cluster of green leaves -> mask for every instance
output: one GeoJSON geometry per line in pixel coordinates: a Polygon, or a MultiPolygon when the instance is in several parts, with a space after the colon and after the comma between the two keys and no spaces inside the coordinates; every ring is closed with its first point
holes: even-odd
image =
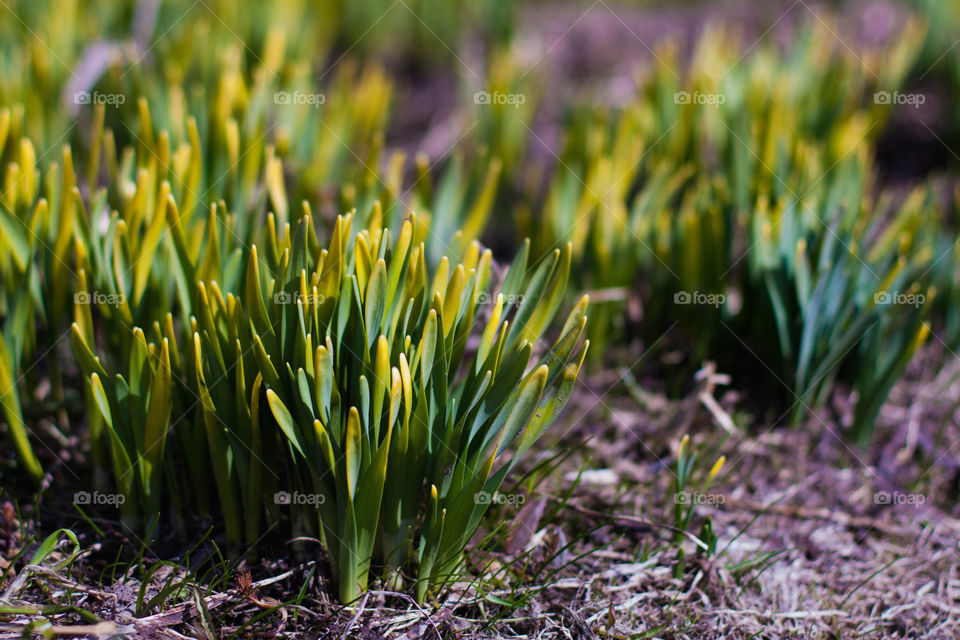
{"type": "Polygon", "coordinates": [[[933,264],[938,222],[930,213],[930,195],[917,190],[889,222],[873,211],[869,202],[856,206],[862,196],[857,180],[838,177],[813,207],[805,201],[781,200],[776,211],[760,210],[751,236],[756,246],[747,259],[759,308],[754,311],[768,316],[760,321],[777,328],[775,333],[784,375],[794,386],[790,400],[794,421],[825,402],[837,379],[845,378],[858,393],[851,428],[853,437],[863,444],[872,431],[874,420],[886,395],[930,330],[926,322],[935,294],[929,267],[933,264]]]}
{"type": "Polygon", "coordinates": [[[632,333],[623,310],[625,300],[638,295],[643,303],[642,333],[655,343],[672,330],[663,344],[684,344],[694,362],[709,356],[730,372],[766,366],[795,421],[824,400],[841,376],[859,392],[852,433],[865,439],[886,394],[926,335],[934,281],[944,279],[928,269],[954,250],[939,243],[932,197],[917,193],[889,221],[891,202],[872,203],[869,157],[891,109],[874,101],[874,92],[900,89],[918,54],[924,29],[911,20],[896,40],[857,59],[837,45],[827,26],[807,28],[785,54],[763,45],[741,60],[737,40],[718,30],[708,30],[698,43],[688,70],[680,77],[675,49],[665,46],[635,101],[617,110],[582,108],[571,113],[565,146],[540,216],[527,227],[540,251],[570,240],[580,288],[598,291],[590,334],[596,346],[632,333]],[[875,295],[887,292],[911,296],[921,304],[875,304],[875,295]],[[690,307],[676,302],[697,294],[718,302],[690,307]]]}
{"type": "MultiPolygon", "coordinates": [[[[345,600],[362,590],[372,557],[416,568],[418,596],[449,579],[485,507],[472,493],[496,490],[513,461],[501,464],[512,441],[525,450],[563,405],[583,358],[576,351],[585,320],[586,301],[577,306],[557,344],[535,370],[527,371],[536,341],[562,302],[571,254],[558,252],[527,271],[528,250],[521,253],[499,297],[489,291],[492,256],[473,242],[487,224],[501,170],[497,158],[452,162],[435,186],[428,159],[417,157],[417,182],[403,193],[403,154],[392,157],[383,176],[376,172],[391,85],[379,71],[340,70],[323,106],[270,104],[275,91],[307,90],[309,70],[283,61],[284,41],[276,29],[265,33],[262,56],[247,74],[236,42],[219,66],[209,68],[203,49],[186,42],[170,55],[165,83],[136,67],[130,75],[152,99],[80,108],[90,127],[79,143],[85,158],[76,177],[69,146],[42,182],[21,106],[2,112],[4,139],[23,140],[18,150],[8,151],[4,220],[10,246],[3,244],[6,317],[18,364],[25,346],[36,343],[34,318],[51,315],[49,326],[62,327],[74,295],[73,346],[85,379],[83,390],[95,462],[113,473],[104,485],[122,493],[121,516],[131,531],[155,531],[162,518],[182,530],[184,512],[222,515],[230,540],[259,538],[265,503],[280,485],[329,497],[318,520],[315,503],[291,522],[312,521],[334,554],[345,600]],[[307,216],[290,239],[289,199],[317,194],[319,185],[334,185],[334,197],[319,198],[320,213],[354,207],[360,212],[339,220],[333,228],[329,261],[307,216]],[[402,370],[409,382],[405,396],[375,385],[372,407],[371,394],[373,344],[352,360],[359,330],[391,335],[391,374],[402,370]],[[352,286],[378,291],[384,279],[369,269],[389,258],[391,306],[380,327],[365,328],[367,295],[352,309],[352,286]],[[295,324],[295,308],[275,301],[299,272],[319,282],[325,302],[295,324]],[[370,500],[384,490],[383,470],[397,413],[373,423],[385,403],[405,411],[392,456],[393,478],[420,467],[404,484],[389,482],[383,520],[370,500]],[[339,465],[349,459],[350,471],[317,481],[329,450],[318,449],[314,420],[322,418],[339,465]],[[318,395],[311,416],[305,416],[300,384],[304,371],[318,390],[330,386],[343,410],[318,395]],[[375,473],[353,477],[356,427],[363,428],[363,470],[371,465],[370,452],[382,450],[379,482],[375,473]],[[298,332],[324,348],[335,367],[315,374],[313,349],[289,338],[298,332]],[[466,345],[478,314],[490,323],[478,348],[466,345]],[[348,229],[355,217],[365,224],[358,253],[348,229]],[[402,223],[411,205],[421,212],[422,224],[402,223]],[[395,229],[406,248],[393,247],[384,226],[395,229]],[[179,89],[199,82],[211,88],[186,94],[179,89]],[[289,460],[279,455],[284,448],[301,454],[289,460]],[[464,263],[453,269],[445,253],[464,263]],[[452,479],[442,472],[452,465],[458,470],[452,479]]],[[[39,477],[18,406],[19,390],[12,388],[3,398],[24,466],[39,477]]],[[[109,67],[97,82],[97,90],[119,94],[131,88],[124,64],[109,67]]],[[[18,377],[19,365],[4,366],[4,384],[18,377]]],[[[376,348],[380,364],[389,350],[376,348]]],[[[281,507],[266,507],[275,520],[281,507]]]]}
{"type": "MultiPolygon", "coordinates": [[[[678,55],[671,45],[657,52],[657,63],[632,102],[619,109],[580,108],[571,113],[563,153],[540,218],[528,227],[537,247],[545,249],[560,241],[573,241],[575,259],[591,267],[577,271],[585,288],[633,287],[644,279],[652,306],[671,299],[675,291],[723,292],[731,268],[735,266],[758,202],[784,193],[805,194],[840,160],[861,153],[880,131],[864,102],[877,88],[897,88],[916,49],[917,30],[909,29],[882,53],[887,63],[878,81],[864,64],[836,44],[827,27],[808,27],[785,54],[763,44],[741,59],[739,40],[717,30],[708,30],[698,43],[688,70],[680,77],[678,55]]],[[[620,318],[619,308],[611,311],[609,322],[601,322],[596,307],[593,337],[609,333],[620,318]]],[[[718,323],[707,313],[695,328],[708,336],[718,323]]]]}
{"type": "MultiPolygon", "coordinates": [[[[243,6],[223,0],[206,0],[201,4],[183,0],[146,4],[131,0],[95,5],[75,0],[12,0],[4,5],[0,30],[0,105],[21,104],[31,115],[25,132],[42,150],[67,141],[79,151],[86,138],[82,127],[73,128],[76,114],[84,109],[73,102],[76,91],[123,95],[121,104],[111,101],[110,123],[119,135],[129,135],[120,124],[135,121],[138,96],[148,98],[159,124],[174,133],[184,113],[196,114],[203,134],[202,103],[208,103],[212,119],[236,115],[238,102],[249,113],[238,122],[245,131],[264,124],[263,113],[272,110],[272,93],[280,89],[326,94],[326,105],[302,104],[286,122],[285,134],[292,148],[310,147],[314,137],[327,134],[324,123],[339,135],[338,119],[318,117],[332,101],[352,100],[355,108],[375,110],[377,106],[369,92],[333,91],[344,87],[315,82],[328,79],[330,63],[349,66],[381,58],[459,68],[450,46],[462,40],[465,31],[478,32],[486,41],[503,42],[510,36],[515,11],[512,3],[486,0],[461,6],[438,0],[411,0],[402,4],[373,0],[367,2],[287,0],[281,3],[243,6]],[[270,88],[267,101],[259,93],[262,88],[270,88]]],[[[363,148],[353,147],[359,157],[367,157],[363,148]]],[[[328,158],[313,156],[318,164],[328,158]]]]}
{"type": "Polygon", "coordinates": [[[257,245],[233,253],[223,266],[211,267],[210,251],[191,252],[172,215],[168,217],[184,284],[193,303],[188,323],[178,329],[170,317],[153,325],[149,344],[141,330],[134,329],[128,360],[111,376],[94,352],[88,305],[79,305],[73,333],[78,358],[89,380],[91,398],[108,435],[116,485],[129,499],[123,504],[131,524],[151,526],[160,513],[160,490],[175,468],[187,468],[194,495],[174,487],[173,505],[209,507],[208,486],[214,485],[229,539],[256,541],[266,498],[281,484],[296,494],[315,496],[300,516],[318,526],[339,574],[341,600],[352,601],[364,590],[372,558],[416,568],[418,598],[450,579],[489,501],[476,500],[477,492],[495,492],[515,461],[547,427],[568,398],[586,349],[580,342],[586,321],[586,298],[575,306],[554,345],[530,368],[534,346],[562,304],[570,263],[570,249],[528,266],[528,250],[520,253],[497,292],[492,292],[491,254],[473,243],[456,268],[444,257],[430,279],[425,246],[414,239],[430,232],[408,219],[392,241],[391,231],[374,227],[350,237],[353,216],[338,218],[326,249],[320,246],[309,214],[302,217],[293,232],[278,229],[272,216],[257,245]],[[178,445],[173,456],[166,445],[168,421],[178,445]],[[282,480],[274,474],[278,460],[286,461],[288,473],[282,480]]]}
{"type": "MultiPolygon", "coordinates": [[[[97,102],[94,92],[108,98],[110,124],[120,137],[130,135],[122,123],[135,122],[138,96],[148,98],[158,117],[170,116],[163,126],[174,132],[182,131],[186,113],[201,113],[200,104],[216,97],[218,109],[210,109],[219,116],[236,115],[235,100],[258,99],[257,90],[249,91],[250,86],[275,84],[280,73],[289,81],[311,72],[303,67],[323,59],[332,43],[334,25],[321,7],[297,1],[245,10],[219,0],[199,6],[177,1],[148,6],[126,1],[97,6],[69,0],[62,2],[13,2],[6,6],[0,36],[6,45],[0,57],[0,99],[6,105],[21,104],[31,115],[22,134],[27,135],[42,149],[68,141],[78,149],[90,140],[84,127],[71,126],[86,107],[76,102],[76,92],[88,91],[88,105],[97,102]]],[[[256,126],[261,105],[242,124],[246,127],[256,126]]]]}
{"type": "MultiPolygon", "coordinates": [[[[258,213],[266,201],[277,215],[287,216],[288,203],[308,199],[327,219],[355,207],[365,216],[380,199],[386,219],[396,221],[405,216],[404,153],[383,158],[384,137],[393,95],[393,81],[375,61],[357,60],[378,50],[373,31],[359,48],[345,42],[352,55],[338,55],[329,71],[324,64],[345,33],[368,30],[364,11],[347,2],[313,3],[296,0],[277,5],[243,9],[218,0],[200,5],[187,2],[162,3],[155,14],[119,2],[105,7],[66,2],[55,11],[41,3],[18,2],[4,9],[18,17],[0,24],[0,38],[11,46],[0,53],[0,104],[11,108],[10,139],[31,138],[43,157],[66,141],[84,161],[78,168],[92,194],[106,177],[110,187],[110,206],[119,209],[130,187],[117,183],[142,167],[156,155],[159,180],[168,179],[184,216],[189,217],[197,203],[222,201],[239,214],[258,213]],[[75,94],[86,92],[88,101],[77,105],[75,94]],[[181,175],[184,164],[190,164],[189,176],[181,175]]],[[[418,2],[396,7],[377,24],[377,31],[393,22],[398,29],[426,28],[432,18],[444,22],[433,2],[418,2]],[[421,25],[416,11],[432,11],[421,25]]],[[[499,163],[491,158],[467,164],[453,174],[443,171],[442,181],[465,191],[482,190],[489,172],[496,188],[499,163]]],[[[441,173],[423,158],[415,192],[427,191],[431,173],[441,173]]],[[[442,207],[470,205],[459,192],[440,203],[442,207]]],[[[420,213],[431,207],[432,199],[417,201],[420,213]]],[[[457,10],[457,24],[469,17],[457,10]]],[[[480,13],[497,14],[492,6],[480,13]]],[[[484,225],[471,224],[477,234],[484,225]]]]}
{"type": "MultiPolygon", "coordinates": [[[[110,484],[125,496],[120,512],[132,531],[154,531],[164,510],[179,529],[187,505],[204,515],[219,503],[230,539],[258,539],[265,500],[277,487],[275,418],[260,415],[261,395],[269,389],[278,404],[299,381],[286,375],[307,361],[311,379],[337,387],[342,397],[359,406],[359,389],[369,377],[370,353],[347,368],[348,354],[361,343],[352,335],[360,309],[337,306],[335,300],[349,301],[358,276],[362,290],[390,248],[391,306],[379,329],[395,337],[393,369],[405,358],[412,366],[404,425],[418,437],[426,433],[429,450],[416,453],[424,477],[440,489],[433,520],[423,524],[414,477],[391,504],[404,507],[403,529],[395,522],[388,546],[408,548],[427,525],[432,533],[417,556],[398,560],[419,566],[418,593],[449,578],[484,508],[466,511],[466,501],[479,487],[494,492],[510,465],[499,467],[493,479],[480,478],[478,465],[490,463],[519,435],[527,448],[563,404],[580,364],[567,370],[585,323],[586,302],[579,304],[555,349],[533,373],[525,371],[535,343],[562,302],[570,264],[570,250],[552,256],[527,274],[528,250],[521,253],[499,298],[490,292],[491,254],[469,240],[483,229],[500,170],[495,160],[467,173],[455,162],[434,191],[427,161],[420,158],[414,201],[436,225],[403,223],[399,232],[405,248],[390,247],[387,217],[399,224],[404,202],[399,199],[398,161],[391,164],[393,174],[373,183],[392,211],[363,197],[369,231],[362,232],[359,254],[347,229],[354,215],[336,221],[327,270],[309,217],[300,220],[294,240],[286,223],[287,191],[282,164],[273,147],[239,138],[226,147],[250,156],[245,175],[230,175],[223,191],[202,187],[210,170],[194,119],[187,119],[188,139],[171,154],[168,132],[152,133],[150,109],[141,101],[138,145],[118,150],[101,105],[94,110],[95,139],[86,168],[94,175],[103,156],[108,183],[87,201],[78,187],[69,146],[63,149],[63,172],[56,162],[49,167],[42,193],[33,145],[25,138],[8,170],[3,216],[10,331],[19,363],[24,344],[34,344],[35,314],[53,314],[52,326],[60,326],[74,295],[73,348],[87,379],[88,418],[95,460],[113,469],[110,484]],[[295,328],[293,309],[274,300],[297,272],[305,269],[321,286],[324,313],[295,328]],[[288,342],[295,332],[327,339],[326,352],[336,354],[337,367],[317,376],[302,344],[288,342]],[[473,363],[462,362],[477,310],[496,316],[473,363]],[[455,486],[441,475],[436,460],[459,446],[460,475],[455,486]],[[200,215],[198,191],[222,197],[207,215],[200,215]],[[453,269],[439,246],[463,255],[464,263],[453,269]],[[445,509],[457,509],[456,526],[443,527],[445,509]],[[431,270],[441,305],[427,312],[437,301],[425,277],[431,270]],[[437,344],[411,347],[410,335],[437,344]],[[231,211],[224,199],[241,203],[241,213],[231,211]],[[445,402],[462,396],[459,413],[445,402]],[[245,311],[240,298],[259,302],[245,311]],[[435,353],[437,374],[428,385],[435,353]],[[309,228],[309,251],[300,243],[309,228]],[[431,421],[427,431],[417,431],[424,419],[431,421]],[[265,248],[262,266],[255,245],[265,248]]],[[[356,542],[342,551],[344,595],[363,587],[373,548],[356,542]]],[[[3,398],[24,466],[39,477],[40,468],[29,446],[13,387],[3,398]]],[[[337,510],[321,517],[331,548],[357,523],[336,522],[337,510]]],[[[328,424],[342,460],[349,411],[344,406],[343,425],[328,424]]],[[[292,467],[291,479],[310,476],[323,461],[310,459],[292,467]]],[[[366,533],[380,534],[378,510],[364,507],[366,533]]],[[[16,377],[17,366],[4,366],[4,385],[16,377]]],[[[329,505],[344,499],[334,484],[329,505]]],[[[373,415],[364,411],[364,428],[373,415]]],[[[312,439],[312,418],[305,423],[312,439]]]]}
{"type": "MultiPolygon", "coordinates": [[[[358,68],[354,56],[321,76],[323,62],[347,31],[367,29],[349,3],[288,2],[282,5],[242,9],[225,2],[91,5],[69,2],[56,4],[16,2],[3,8],[11,17],[0,24],[0,38],[7,44],[0,53],[0,150],[4,163],[4,238],[0,238],[0,265],[4,283],[0,311],[4,338],[0,359],[4,415],[26,468],[37,479],[41,470],[27,438],[20,396],[34,399],[34,382],[48,373],[54,386],[53,401],[64,407],[59,358],[50,358],[51,369],[31,367],[30,357],[48,352],[65,330],[69,296],[76,285],[120,303],[94,306],[113,324],[105,336],[118,359],[127,363],[134,339],[131,328],[161,322],[169,311],[186,320],[192,303],[184,286],[174,287],[162,268],[172,247],[164,229],[168,196],[180,205],[176,211],[191,250],[205,244],[207,216],[197,212],[209,202],[221,202],[234,218],[223,254],[249,242],[267,208],[286,220],[289,203],[308,197],[325,218],[356,207],[368,221],[381,213],[384,223],[397,225],[408,211],[402,186],[404,157],[396,153],[383,175],[378,171],[393,84],[375,64],[358,68]],[[64,142],[72,144],[71,158],[50,162],[64,142]],[[72,152],[81,160],[74,177],[72,152]],[[43,185],[37,171],[47,170],[43,185]]],[[[431,243],[431,264],[435,264],[446,244],[460,253],[482,229],[500,169],[491,161],[489,171],[452,169],[442,174],[436,229],[446,241],[431,243]],[[462,208],[470,239],[450,223],[462,208]]],[[[416,204],[426,216],[433,208],[430,163],[421,159],[416,204]]],[[[99,426],[93,425],[95,454],[101,452],[99,426]]]]}
{"type": "MultiPolygon", "coordinates": [[[[383,175],[370,167],[378,167],[392,83],[374,66],[359,72],[346,62],[333,76],[329,98],[323,105],[275,103],[275,92],[307,90],[309,72],[294,61],[283,63],[284,40],[279,29],[268,33],[261,59],[248,74],[242,63],[242,46],[231,39],[232,52],[217,69],[205,69],[205,49],[186,46],[185,73],[168,84],[151,77],[140,80],[157,89],[156,108],[142,97],[119,105],[81,105],[79,118],[88,124],[76,147],[82,149],[76,173],[71,148],[65,147],[60,162],[46,162],[26,134],[34,124],[21,103],[0,109],[0,156],[5,161],[0,266],[4,284],[0,310],[5,345],[0,353],[3,411],[25,468],[38,480],[42,471],[27,437],[20,396],[35,399],[35,380],[48,373],[54,387],[53,401],[62,407],[65,402],[59,358],[50,358],[50,371],[29,366],[31,357],[48,353],[67,329],[72,294],[83,293],[111,328],[103,333],[111,355],[128,365],[136,338],[132,328],[166,322],[168,313],[187,323],[194,303],[168,227],[173,220],[189,256],[205,251],[204,274],[254,241],[268,210],[287,220],[290,200],[310,196],[324,217],[357,207],[366,222],[397,227],[412,205],[437,224],[429,242],[432,267],[448,247],[450,256],[460,255],[485,226],[500,172],[496,160],[475,163],[469,171],[456,162],[442,172],[434,195],[435,170],[426,157],[418,158],[418,176],[412,190],[403,191],[404,154],[395,153],[383,175]],[[188,116],[181,84],[192,84],[202,77],[212,90],[193,90],[188,103],[196,105],[196,116],[188,116]],[[220,217],[201,212],[207,202],[216,202],[220,217]]],[[[96,90],[134,90],[121,65],[106,72],[96,90]]],[[[91,421],[94,457],[104,461],[109,444],[102,439],[103,427],[95,416],[91,421]]],[[[29,91],[45,86],[37,79],[29,91]]]]}
{"type": "MultiPolygon", "coordinates": [[[[352,246],[344,241],[349,218],[336,225],[329,249],[315,265],[307,252],[309,220],[302,220],[295,236],[289,265],[281,265],[278,281],[287,283],[279,296],[298,303],[271,307],[282,329],[269,336],[270,309],[261,321],[266,341],[287,365],[286,371],[269,372],[267,399],[297,458],[303,459],[311,476],[303,488],[320,494],[320,521],[340,574],[341,600],[353,600],[364,587],[373,550],[387,563],[416,566],[418,599],[424,598],[430,585],[446,583],[455,573],[462,552],[489,502],[476,498],[479,493],[494,494],[513,465],[556,416],[570,394],[585,353],[579,346],[586,322],[586,298],[575,306],[554,344],[528,372],[534,346],[561,305],[570,265],[569,248],[533,265],[521,251],[496,294],[491,291],[491,254],[474,244],[456,268],[443,258],[432,278],[428,277],[423,245],[413,246],[417,225],[407,221],[393,243],[389,234],[361,232],[352,246]],[[480,328],[478,311],[485,316],[477,345],[467,347],[474,328],[480,328]],[[516,440],[516,452],[506,453],[516,440]]],[[[264,298],[248,291],[247,300],[264,298]]],[[[248,283],[257,279],[248,271],[248,283]]]]}
{"type": "Polygon", "coordinates": [[[720,357],[731,370],[746,359],[754,369],[758,361],[778,380],[773,389],[792,386],[785,399],[795,421],[825,400],[839,377],[845,376],[859,393],[852,430],[856,439],[868,436],[880,404],[924,336],[931,282],[926,267],[932,261],[935,220],[926,201],[914,199],[890,222],[885,219],[890,206],[870,202],[870,170],[867,159],[889,109],[873,102],[873,91],[899,88],[916,54],[922,31],[911,23],[883,54],[886,63],[876,78],[867,65],[840,54],[830,46],[827,30],[814,30],[799,39],[792,53],[775,66],[769,53],[759,52],[756,59],[733,67],[716,86],[717,73],[696,72],[698,59],[709,70],[726,47],[707,36],[691,72],[691,90],[725,96],[725,101],[711,113],[711,105],[681,105],[678,123],[692,111],[701,131],[697,144],[712,141],[725,164],[719,175],[704,170],[702,150],[693,156],[695,169],[679,216],[661,211],[651,220],[638,213],[637,236],[653,249],[658,263],[648,261],[644,272],[659,273],[656,301],[651,305],[648,328],[662,331],[675,322],[699,338],[698,356],[720,357]],[[671,284],[679,291],[723,294],[720,305],[698,307],[695,312],[672,304],[671,284]],[[885,292],[920,293],[921,305],[876,305],[875,298],[885,292]]]}

